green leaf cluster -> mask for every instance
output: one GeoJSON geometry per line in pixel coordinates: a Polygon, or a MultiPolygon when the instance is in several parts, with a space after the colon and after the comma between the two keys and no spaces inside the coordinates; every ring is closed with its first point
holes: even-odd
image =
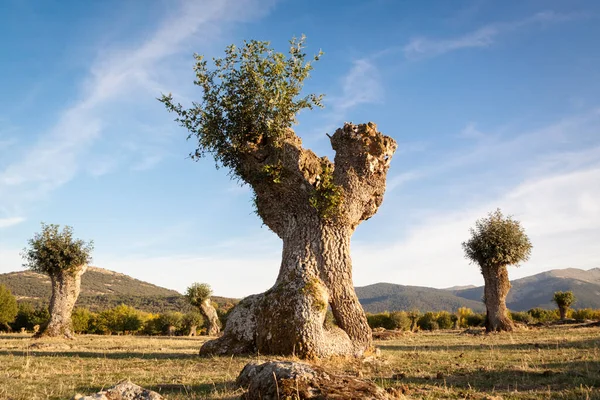
{"type": "Polygon", "coordinates": [[[322,172],[319,176],[320,179],[317,184],[309,199],[309,202],[312,207],[316,209],[320,217],[326,220],[334,217],[339,210],[342,200],[343,192],[341,188],[334,183],[333,174],[333,169],[329,162],[321,162],[322,172]]]}
{"type": "Polygon", "coordinates": [[[517,266],[520,262],[528,260],[531,253],[532,246],[528,237],[521,226],[519,221],[514,220],[511,216],[504,217],[500,209],[490,213],[486,217],[476,221],[475,228],[470,228],[471,238],[467,241],[462,243],[466,258],[478,264],[482,270],[511,265],[517,266]]]}
{"type": "Polygon", "coordinates": [[[187,288],[185,295],[189,303],[196,307],[200,307],[201,303],[212,295],[212,290],[209,284],[205,283],[198,283],[196,282],[187,288]]]}
{"type": "Polygon", "coordinates": [[[304,109],[322,106],[322,95],[310,94],[301,98],[303,83],[313,68],[312,63],[320,58],[322,51],[310,61],[306,61],[306,55],[303,51],[305,39],[303,35],[300,39],[294,38],[290,41],[289,55],[273,51],[269,42],[252,40],[245,41],[242,47],[227,46],[224,58],[213,58],[214,67],[209,66],[204,56],[195,54],[196,63],[194,69],[196,76],[194,83],[202,89],[201,102],[193,102],[191,107],[187,109],[180,104],[174,102],[171,94],[159,98],[169,111],[178,114],[176,121],[189,131],[188,139],[197,138],[197,148],[189,155],[196,160],[208,154],[213,156],[218,166],[228,167],[233,175],[243,179],[243,161],[246,155],[265,143],[278,144],[278,140],[296,121],[297,114],[304,109]]]}
{"type": "Polygon", "coordinates": [[[33,238],[28,241],[29,246],[23,250],[22,256],[25,261],[24,266],[36,272],[44,273],[54,277],[62,272],[68,272],[75,273],[80,266],[91,263],[91,253],[93,249],[93,241],[87,242],[73,237],[73,229],[69,226],[65,226],[61,231],[59,225],[41,223],[42,231],[35,234],[33,238]]]}
{"type": "Polygon", "coordinates": [[[0,328],[4,325],[6,325],[13,322],[18,312],[18,308],[17,303],[15,298],[10,291],[5,285],[0,285],[0,328]]]}
{"type": "Polygon", "coordinates": [[[563,291],[558,291],[554,293],[552,301],[560,308],[565,307],[569,307],[574,303],[575,299],[575,297],[572,291],[568,291],[562,292],[563,291]]]}

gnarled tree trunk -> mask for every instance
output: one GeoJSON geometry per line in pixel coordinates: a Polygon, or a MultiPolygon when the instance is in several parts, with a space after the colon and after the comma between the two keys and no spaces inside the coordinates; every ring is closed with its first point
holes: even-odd
{"type": "Polygon", "coordinates": [[[396,144],[394,140],[378,132],[374,123],[358,125],[347,124],[330,138],[336,154],[335,165],[325,157],[319,158],[312,151],[303,149],[299,138],[290,130],[282,142],[275,144],[261,143],[248,155],[241,176],[254,188],[257,211],[266,225],[283,240],[282,261],[277,279],[273,287],[264,293],[247,297],[236,306],[229,316],[222,337],[205,343],[200,350],[200,354],[228,354],[251,353],[291,355],[307,358],[334,355],[360,355],[372,348],[372,336],[363,310],[354,291],[350,253],[350,239],[358,224],[374,215],[383,199],[386,175],[396,144]],[[330,305],[339,327],[325,328],[325,316],[330,305]]]}
{"type": "Polygon", "coordinates": [[[566,306],[558,306],[560,315],[560,320],[565,320],[567,316],[568,308],[570,307],[566,306]]]}
{"type": "Polygon", "coordinates": [[[52,294],[49,307],[50,319],[47,325],[40,330],[35,336],[40,337],[46,336],[51,337],[63,337],[71,339],[75,337],[72,328],[72,312],[80,292],[81,278],[82,274],[87,270],[87,265],[82,265],[75,271],[62,271],[55,275],[50,275],[52,287],[52,294]]]}
{"type": "Polygon", "coordinates": [[[206,298],[208,299],[203,300],[200,306],[200,310],[206,319],[207,320],[208,330],[207,335],[217,335],[220,331],[220,322],[217,313],[215,309],[212,305],[210,298],[206,298]]]}
{"type": "Polygon", "coordinates": [[[508,314],[508,310],[506,306],[506,298],[511,286],[506,266],[490,266],[481,270],[485,281],[484,295],[484,299],[487,311],[485,324],[487,332],[513,331],[514,325],[508,314]]]}

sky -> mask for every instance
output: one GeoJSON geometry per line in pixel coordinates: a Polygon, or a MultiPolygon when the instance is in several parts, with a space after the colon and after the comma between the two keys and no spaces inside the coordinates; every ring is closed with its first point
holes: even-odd
{"type": "Polygon", "coordinates": [[[508,273],[513,279],[557,268],[600,268],[600,2],[590,1],[527,0],[510,2],[478,0],[434,1],[354,0],[336,1],[247,0],[149,1],[3,0],[0,4],[1,87],[0,96],[0,274],[23,269],[20,253],[42,222],[73,226],[76,237],[94,241],[93,265],[123,273],[165,287],[182,291],[193,282],[209,282],[216,295],[238,297],[267,290],[275,281],[281,258],[281,242],[253,212],[250,189],[235,182],[208,157],[196,163],[187,157],[194,145],[156,98],[167,92],[186,105],[201,96],[200,89],[193,85],[193,53],[218,58],[227,45],[249,39],[268,40],[276,50],[286,52],[289,38],[306,34],[308,55],[325,51],[305,85],[305,93],[325,93],[325,109],[301,113],[295,131],[316,154],[334,156],[326,135],[347,122],[372,122],[399,143],[391,165],[384,202],[376,215],[359,226],[352,240],[354,284],[360,286],[381,282],[442,288],[483,282],[477,267],[466,260],[461,247],[475,221],[498,207],[520,221],[533,243],[532,258],[508,273]]]}

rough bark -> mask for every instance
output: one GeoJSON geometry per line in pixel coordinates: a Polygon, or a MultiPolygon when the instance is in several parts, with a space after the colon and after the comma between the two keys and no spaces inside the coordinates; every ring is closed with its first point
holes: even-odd
{"type": "Polygon", "coordinates": [[[558,309],[559,307],[560,318],[561,320],[565,320],[567,318],[568,306],[559,306],[558,309]]]}
{"type": "Polygon", "coordinates": [[[247,391],[240,398],[248,400],[309,399],[389,399],[393,398],[385,390],[379,387],[372,382],[349,376],[335,374],[320,367],[298,362],[288,362],[274,361],[261,364],[253,362],[246,365],[236,380],[237,385],[247,391]]]}
{"type": "Polygon", "coordinates": [[[200,310],[206,319],[207,320],[208,330],[207,334],[213,336],[219,334],[221,330],[218,315],[215,309],[212,305],[210,298],[206,298],[208,299],[203,300],[200,306],[200,310]]]}
{"type": "Polygon", "coordinates": [[[80,292],[81,278],[82,274],[87,270],[87,265],[83,265],[74,271],[62,271],[55,275],[50,276],[52,287],[52,294],[49,307],[50,319],[47,325],[40,330],[35,336],[38,337],[63,337],[71,339],[74,338],[71,315],[80,292]]]}
{"type": "Polygon", "coordinates": [[[319,158],[312,151],[303,149],[299,138],[290,130],[287,136],[275,144],[259,143],[254,151],[248,154],[241,176],[254,188],[257,211],[265,224],[283,240],[282,260],[278,277],[273,287],[264,293],[246,298],[231,312],[221,338],[205,343],[200,354],[225,354],[252,353],[289,355],[293,354],[306,358],[342,354],[361,355],[372,347],[372,336],[363,310],[354,291],[350,253],[350,239],[358,224],[374,215],[383,199],[386,175],[396,144],[392,139],[378,132],[374,123],[359,125],[347,124],[329,138],[336,153],[334,165],[325,157],[319,158]],[[324,323],[327,306],[331,307],[339,327],[326,328],[324,323]]]}
{"type": "Polygon", "coordinates": [[[506,266],[490,266],[482,269],[482,273],[485,281],[484,295],[484,299],[487,311],[485,324],[487,332],[511,331],[514,329],[514,325],[508,314],[508,310],[506,306],[506,298],[511,286],[506,266]]]}

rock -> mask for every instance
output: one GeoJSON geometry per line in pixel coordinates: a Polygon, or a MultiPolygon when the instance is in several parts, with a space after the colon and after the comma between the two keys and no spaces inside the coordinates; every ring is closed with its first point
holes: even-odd
{"type": "Polygon", "coordinates": [[[84,396],[80,394],[75,395],[71,400],[162,400],[163,398],[158,393],[143,388],[135,384],[128,380],[125,380],[108,389],[89,396],[84,396]]]}
{"type": "Polygon", "coordinates": [[[322,368],[304,363],[285,361],[274,361],[261,364],[251,362],[245,366],[236,380],[236,384],[247,391],[240,397],[247,400],[291,398],[304,399],[393,399],[392,395],[371,382],[354,377],[329,373],[322,368]]]}

